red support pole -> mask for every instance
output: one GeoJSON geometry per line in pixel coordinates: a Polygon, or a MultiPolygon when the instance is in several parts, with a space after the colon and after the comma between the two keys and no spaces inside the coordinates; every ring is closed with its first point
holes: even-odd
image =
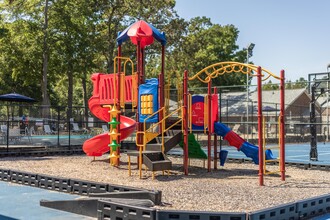
{"type": "MultiPolygon", "coordinates": [[[[139,85],[142,84],[142,80],[141,59],[141,52],[140,41],[138,41],[137,46],[137,78],[137,85],[139,89],[139,85]]],[[[143,124],[139,122],[139,110],[138,107],[136,112],[137,126],[137,131],[142,131],[143,127],[143,124]]],[[[137,142],[138,144],[142,144],[142,139],[141,135],[138,135],[137,138],[137,142]]],[[[139,97],[138,98],[139,100],[139,97]]]]}
{"type": "MultiPolygon", "coordinates": [[[[120,82],[120,78],[121,66],[121,59],[119,58],[117,64],[117,71],[119,72],[113,74],[117,74],[118,78],[117,82],[118,82],[117,90],[118,98],[117,96],[118,105],[119,109],[120,107],[120,84],[121,86],[120,82]]],[[[121,45],[119,45],[118,48],[118,55],[117,53],[118,57],[122,57],[121,56],[121,45]]]]}
{"type": "Polygon", "coordinates": [[[264,185],[263,168],[264,170],[264,161],[263,142],[263,129],[262,122],[263,118],[262,111],[262,71],[260,65],[257,70],[257,81],[258,101],[258,136],[259,156],[259,185],[262,186],[264,185]]]}
{"type": "Polygon", "coordinates": [[[136,56],[137,54],[136,62],[137,60],[136,65],[138,77],[138,85],[140,82],[140,64],[139,66],[140,60],[140,43],[139,40],[136,48],[137,49],[136,52],[137,53],[136,56]]]}
{"type": "Polygon", "coordinates": [[[281,91],[280,98],[280,132],[281,130],[280,137],[280,164],[281,180],[284,181],[285,181],[285,117],[284,119],[285,113],[285,74],[284,70],[281,70],[281,74],[280,75],[281,79],[280,84],[280,93],[281,91]]]}
{"type": "Polygon", "coordinates": [[[145,52],[144,48],[141,48],[140,51],[140,64],[141,76],[140,74],[141,79],[139,80],[141,80],[141,84],[143,84],[145,81],[145,62],[144,58],[145,56],[145,52]]]}
{"type": "MultiPolygon", "coordinates": [[[[117,96],[118,94],[116,106],[118,111],[119,111],[116,118],[119,123],[120,123],[120,117],[121,113],[120,108],[121,108],[120,103],[121,91],[120,87],[121,83],[120,71],[121,73],[121,59],[119,58],[118,61],[117,67],[118,75],[117,73],[118,78],[117,83],[118,83],[117,90],[117,96]]],[[[118,57],[120,57],[121,57],[121,45],[119,45],[118,48],[118,57]]],[[[120,148],[117,148],[116,152],[118,156],[119,154],[120,156],[120,148]]],[[[120,126],[118,123],[117,128],[117,132],[120,132],[120,126]]],[[[117,136],[117,143],[120,143],[120,138],[121,137],[117,136]]],[[[120,164],[120,157],[116,160],[118,160],[118,167],[120,164]]],[[[114,73],[114,74],[116,78],[116,73],[114,73]]]]}
{"type": "Polygon", "coordinates": [[[208,161],[207,165],[208,171],[209,173],[211,170],[211,122],[212,124],[211,115],[211,105],[212,101],[211,94],[211,79],[208,83],[208,95],[207,93],[208,99],[208,131],[208,161]]]}
{"type": "MultiPolygon", "coordinates": [[[[164,78],[165,70],[165,47],[166,46],[162,45],[162,49],[161,66],[161,72],[159,78],[159,103],[160,103],[159,107],[162,108],[164,107],[165,99],[165,90],[164,92],[165,86],[165,76],[164,78]]],[[[158,115],[160,122],[163,118],[163,112],[159,112],[159,115],[158,115]]],[[[161,134],[163,131],[163,125],[161,124],[160,129],[161,134]]]]}
{"type": "Polygon", "coordinates": [[[184,157],[183,157],[184,159],[183,163],[184,165],[184,174],[187,175],[188,175],[188,116],[189,118],[188,113],[188,71],[186,70],[184,71],[183,84],[183,126],[183,130],[184,140],[183,138],[184,144],[184,153],[183,151],[184,157]]]}
{"type": "MultiPolygon", "coordinates": [[[[214,169],[217,170],[217,163],[218,157],[217,144],[217,140],[218,142],[217,137],[217,136],[214,132],[214,169]]],[[[214,97],[217,93],[217,89],[218,88],[214,87],[214,93],[213,91],[214,97]]]]}
{"type": "MultiPolygon", "coordinates": [[[[140,72],[140,80],[139,85],[143,84],[144,82],[145,84],[145,75],[144,58],[144,49],[142,48],[141,47],[139,43],[139,49],[140,47],[139,51],[140,55],[139,56],[140,60],[139,58],[140,72]]],[[[143,123],[141,122],[139,122],[139,131],[143,131],[144,130],[143,125],[143,123]]],[[[143,142],[142,138],[141,140],[141,144],[143,142]]]]}

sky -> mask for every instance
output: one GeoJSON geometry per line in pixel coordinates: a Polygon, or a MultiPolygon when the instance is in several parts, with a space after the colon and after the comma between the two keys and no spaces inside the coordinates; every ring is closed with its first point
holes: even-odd
{"type": "Polygon", "coordinates": [[[313,73],[322,73],[327,72],[327,67],[330,62],[330,0],[176,0],[175,10],[177,11],[179,16],[187,20],[199,16],[205,16],[211,18],[211,23],[223,25],[232,24],[239,29],[239,36],[237,42],[240,49],[246,48],[250,43],[254,43],[253,55],[250,59],[251,62],[268,70],[279,76],[281,69],[285,70],[285,74],[286,80],[295,81],[301,77],[308,79],[308,74],[313,73]]]}

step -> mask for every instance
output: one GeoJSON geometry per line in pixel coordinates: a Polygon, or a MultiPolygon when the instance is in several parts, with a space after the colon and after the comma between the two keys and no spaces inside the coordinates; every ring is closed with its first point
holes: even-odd
{"type": "MultiPolygon", "coordinates": [[[[162,137],[160,136],[161,137],[156,137],[155,139],[157,143],[162,143],[162,137]]],[[[164,136],[164,142],[166,142],[172,138],[172,136],[164,136]]]]}
{"type": "Polygon", "coordinates": [[[175,130],[173,132],[173,136],[169,140],[165,142],[164,147],[165,148],[164,152],[166,153],[178,144],[182,139],[182,133],[179,129],[179,131],[175,130]]]}
{"type": "Polygon", "coordinates": [[[162,151],[162,144],[155,143],[153,144],[148,144],[146,145],[146,149],[144,150],[149,151],[159,151],[157,152],[162,151]]]}
{"type": "Polygon", "coordinates": [[[180,130],[169,130],[165,132],[167,136],[173,136],[178,135],[176,134],[183,132],[180,130]]]}
{"type": "Polygon", "coordinates": [[[171,170],[172,168],[172,162],[161,152],[153,152],[151,153],[143,153],[143,162],[150,171],[158,171],[171,170]]]}

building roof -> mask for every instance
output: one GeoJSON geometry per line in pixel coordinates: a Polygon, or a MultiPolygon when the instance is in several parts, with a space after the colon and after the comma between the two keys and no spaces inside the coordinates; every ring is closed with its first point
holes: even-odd
{"type": "MultiPolygon", "coordinates": [[[[239,115],[246,114],[247,108],[246,99],[247,101],[247,92],[230,92],[221,94],[221,100],[222,104],[221,111],[226,112],[231,115],[239,115]],[[228,103],[222,103],[226,101],[228,103]]],[[[280,90],[270,90],[262,92],[263,105],[263,111],[274,112],[279,110],[280,98],[280,90]]],[[[296,101],[296,99],[305,93],[309,97],[306,89],[293,89],[291,90],[285,90],[285,104],[286,108],[296,101]]],[[[258,96],[257,91],[251,91],[249,95],[249,112],[257,112],[257,108],[258,96]]]]}
{"type": "MultiPolygon", "coordinates": [[[[263,91],[262,94],[263,103],[265,104],[270,103],[276,104],[280,104],[280,90],[270,90],[268,91],[263,91]]],[[[299,97],[304,93],[306,93],[306,95],[308,95],[306,89],[293,89],[291,90],[285,90],[285,104],[286,106],[291,104],[299,97]]],[[[253,91],[255,92],[251,92],[251,94],[250,99],[255,102],[257,102],[258,101],[257,94],[258,96],[257,91],[253,91]]]]}
{"type": "MultiPolygon", "coordinates": [[[[221,112],[225,113],[231,116],[240,116],[246,114],[247,109],[246,102],[247,93],[245,92],[237,92],[221,93],[220,101],[221,107],[221,112]]],[[[272,114],[278,113],[280,106],[280,90],[271,90],[262,92],[263,106],[263,111],[272,114]]],[[[285,90],[285,104],[286,108],[293,104],[296,100],[304,94],[311,100],[311,96],[308,94],[306,89],[292,89],[290,90],[285,90]]],[[[257,91],[251,91],[249,94],[249,114],[257,114],[257,101],[258,103],[257,91]]],[[[173,110],[177,108],[177,102],[170,99],[170,110],[173,110]]],[[[306,114],[310,114],[308,109],[306,114]]],[[[317,101],[317,105],[320,106],[318,102],[317,101]]]]}

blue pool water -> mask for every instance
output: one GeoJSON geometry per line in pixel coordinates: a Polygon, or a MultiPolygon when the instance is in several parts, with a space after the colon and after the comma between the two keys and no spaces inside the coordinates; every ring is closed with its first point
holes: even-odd
{"type": "Polygon", "coordinates": [[[42,220],[46,219],[51,220],[59,219],[63,220],[88,219],[94,219],[88,217],[61,211],[40,206],[39,204],[41,199],[50,200],[70,200],[78,198],[80,196],[75,196],[68,194],[51,191],[29,186],[19,185],[11,183],[5,182],[0,181],[0,219],[8,220],[12,219],[29,220],[42,220]]]}

